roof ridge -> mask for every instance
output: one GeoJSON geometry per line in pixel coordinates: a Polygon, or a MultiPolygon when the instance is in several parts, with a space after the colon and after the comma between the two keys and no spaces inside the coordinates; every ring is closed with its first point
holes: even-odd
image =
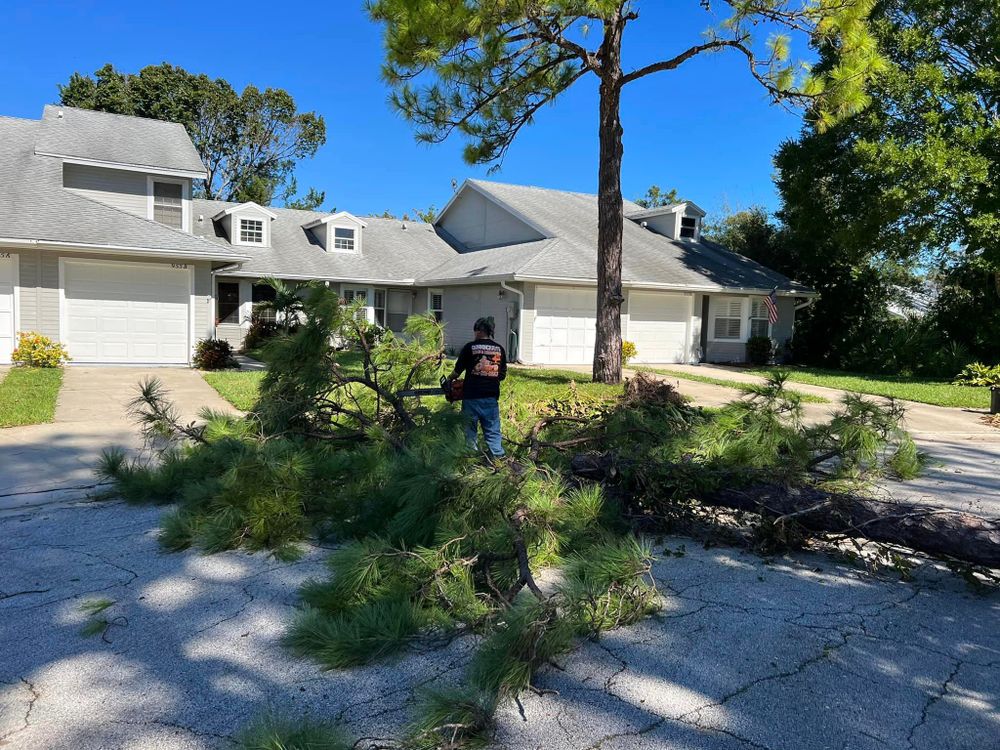
{"type": "Polygon", "coordinates": [[[469,182],[481,185],[498,185],[523,189],[537,190],[546,192],[550,192],[596,198],[598,193],[566,190],[558,188],[552,188],[535,185],[526,185],[517,183],[489,180],[484,180],[477,178],[469,178],[469,182]]]}
{"type": "Polygon", "coordinates": [[[113,117],[126,118],[165,124],[167,125],[176,126],[186,129],[184,124],[176,121],[138,115],[110,112],[103,110],[77,107],[55,103],[44,104],[43,113],[45,109],[52,108],[64,109],[113,117]]]}
{"type": "Polygon", "coordinates": [[[3,115],[0,115],[0,120],[19,122],[32,123],[37,124],[41,122],[41,119],[36,119],[3,115]]]}

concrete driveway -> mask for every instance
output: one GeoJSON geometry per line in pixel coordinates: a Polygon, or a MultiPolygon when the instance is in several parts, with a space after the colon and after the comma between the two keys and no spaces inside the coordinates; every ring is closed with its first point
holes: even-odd
{"type": "MultiPolygon", "coordinates": [[[[554,691],[539,697],[528,692],[499,715],[496,750],[748,750],[987,750],[1000,734],[1000,597],[971,592],[956,575],[932,567],[917,572],[911,583],[873,575],[820,555],[801,554],[770,560],[734,549],[706,548],[690,539],[668,538],[653,571],[664,598],[662,612],[634,627],[615,631],[563,658],[538,676],[536,686],[554,691]]],[[[468,636],[441,648],[423,647],[369,666],[328,672],[290,655],[279,643],[297,604],[297,589],[308,577],[323,575],[325,550],[313,548],[297,563],[280,563],[261,554],[163,553],[156,542],[160,510],[105,501],[37,508],[0,518],[0,746],[24,750],[203,750],[230,747],[233,734],[268,707],[293,720],[305,716],[342,723],[359,750],[387,749],[413,715],[412,695],[423,686],[445,687],[459,680],[474,644],[468,636]],[[100,597],[115,602],[104,614],[113,623],[104,635],[84,636],[81,603],[100,597]]]]}
{"type": "Polygon", "coordinates": [[[82,497],[93,490],[95,485],[94,469],[103,449],[114,444],[133,449],[140,446],[138,431],[126,416],[126,404],[135,397],[140,380],[150,377],[159,377],[175,399],[181,413],[187,419],[193,419],[202,407],[233,411],[233,407],[226,402],[208,385],[197,371],[184,368],[81,367],[66,367],[53,423],[38,425],[0,429],[0,512],[33,505],[82,497]]]}

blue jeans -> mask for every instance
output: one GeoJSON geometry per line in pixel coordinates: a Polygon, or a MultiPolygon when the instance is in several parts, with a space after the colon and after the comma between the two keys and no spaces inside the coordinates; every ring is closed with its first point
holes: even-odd
{"type": "Polygon", "coordinates": [[[478,450],[478,426],[482,426],[483,434],[491,455],[495,457],[501,457],[505,455],[501,440],[500,418],[498,400],[491,398],[462,400],[462,413],[466,418],[465,434],[467,445],[473,451],[478,450]]]}

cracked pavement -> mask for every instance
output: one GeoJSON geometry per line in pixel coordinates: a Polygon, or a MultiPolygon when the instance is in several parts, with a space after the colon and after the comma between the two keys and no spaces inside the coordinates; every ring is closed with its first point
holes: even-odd
{"type": "MultiPolygon", "coordinates": [[[[588,643],[539,674],[535,683],[545,694],[527,693],[500,713],[495,746],[515,750],[623,750],[630,748],[804,750],[821,749],[980,750],[1000,746],[1000,594],[976,594],[950,572],[925,565],[911,582],[876,577],[826,556],[805,553],[769,560],[731,548],[706,549],[690,539],[670,538],[653,571],[665,601],[662,611],[644,622],[588,643]]],[[[409,717],[415,689],[456,683],[475,643],[460,638],[439,650],[415,650],[399,658],[358,669],[327,672],[284,651],[279,640],[293,614],[300,583],[324,572],[325,549],[313,548],[299,561],[285,564],[259,554],[163,553],[156,542],[160,509],[132,507],[118,501],[51,505],[0,518],[0,746],[14,748],[118,748],[195,749],[232,747],[231,736],[265,709],[343,723],[360,748],[391,746],[409,717]],[[109,598],[107,639],[80,634],[86,619],[81,603],[109,598]]]]}

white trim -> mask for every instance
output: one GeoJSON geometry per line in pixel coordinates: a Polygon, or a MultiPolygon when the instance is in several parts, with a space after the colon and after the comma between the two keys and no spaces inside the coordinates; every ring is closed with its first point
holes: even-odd
{"type": "Polygon", "coordinates": [[[232,234],[231,241],[233,245],[255,247],[263,248],[270,247],[270,223],[263,218],[259,218],[243,216],[233,216],[231,219],[231,230],[232,234]],[[256,221],[260,223],[262,240],[261,242],[251,242],[242,240],[242,221],[256,221]]]}
{"type": "Polygon", "coordinates": [[[340,285],[339,297],[344,300],[346,291],[358,292],[361,291],[365,292],[365,300],[366,304],[360,309],[364,309],[367,322],[374,323],[374,287],[350,282],[345,282],[340,285]]]}
{"type": "Polygon", "coordinates": [[[98,253],[111,253],[116,254],[125,253],[181,260],[185,262],[191,262],[197,260],[212,260],[234,262],[246,262],[251,260],[250,256],[235,255],[231,253],[224,254],[208,253],[199,253],[183,251],[154,249],[135,246],[109,245],[90,245],[86,244],[60,241],[0,237],[0,243],[12,247],[22,249],[45,249],[67,251],[80,251],[98,253]]]}
{"type": "Polygon", "coordinates": [[[772,338],[773,325],[771,323],[765,307],[765,315],[762,317],[752,317],[752,306],[755,297],[761,299],[760,304],[763,305],[763,295],[753,295],[748,297],[747,314],[747,340],[752,337],[752,320],[763,320],[767,321],[767,338],[772,338]]]}
{"type": "Polygon", "coordinates": [[[252,201],[249,201],[235,205],[223,210],[212,216],[212,220],[217,220],[225,216],[245,210],[252,209],[263,213],[272,219],[278,219],[277,214],[259,205],[252,201]]]}
{"type": "Polygon", "coordinates": [[[681,212],[686,212],[689,210],[703,219],[708,213],[696,204],[691,201],[680,201],[680,202],[666,206],[653,207],[642,211],[626,215],[625,217],[634,221],[639,219],[648,218],[681,212]]]}
{"type": "MultiPolygon", "coordinates": [[[[11,354],[18,346],[18,334],[20,330],[20,255],[0,248],[0,259],[6,254],[11,262],[12,273],[11,280],[12,289],[11,294],[12,313],[10,334],[11,336],[11,354]]],[[[4,361],[0,360],[0,364],[11,364],[10,360],[4,361]]]]}
{"type": "MultiPolygon", "coordinates": [[[[69,346],[66,296],[65,291],[65,266],[67,262],[78,264],[105,264],[110,263],[147,268],[151,266],[159,266],[176,270],[175,265],[184,265],[189,274],[190,293],[188,303],[188,366],[193,365],[193,354],[196,341],[195,336],[195,267],[191,262],[175,263],[162,263],[82,258],[67,258],[60,256],[58,260],[59,310],[59,332],[58,341],[67,347],[69,346]]],[[[124,365],[137,364],[154,364],[164,366],[175,366],[182,363],[149,363],[124,361],[111,363],[124,365]]],[[[100,362],[88,363],[83,364],[101,364],[100,362]]]]}
{"type": "Polygon", "coordinates": [[[347,211],[341,211],[329,216],[318,218],[303,225],[303,228],[310,229],[320,225],[344,219],[348,219],[367,229],[367,223],[361,219],[347,211]]]}
{"type": "MultiPolygon", "coordinates": [[[[182,225],[180,230],[191,235],[191,186],[189,180],[153,175],[147,175],[147,219],[155,222],[154,203],[155,199],[154,192],[154,183],[159,182],[167,184],[179,184],[182,188],[182,225]]],[[[164,227],[169,225],[160,224],[164,227]]],[[[176,227],[169,227],[176,230],[176,227]]]]}
{"type": "Polygon", "coordinates": [[[65,163],[87,166],[92,166],[117,169],[127,171],[134,171],[165,176],[192,179],[207,179],[208,175],[207,171],[202,171],[168,168],[149,165],[141,165],[69,156],[58,153],[35,151],[35,155],[59,158],[65,163]]]}
{"type": "Polygon", "coordinates": [[[426,313],[441,312],[441,319],[439,322],[444,323],[444,299],[445,291],[441,288],[427,288],[426,309],[426,313]],[[441,307],[439,310],[433,307],[433,296],[438,293],[441,297],[441,307]]]}

